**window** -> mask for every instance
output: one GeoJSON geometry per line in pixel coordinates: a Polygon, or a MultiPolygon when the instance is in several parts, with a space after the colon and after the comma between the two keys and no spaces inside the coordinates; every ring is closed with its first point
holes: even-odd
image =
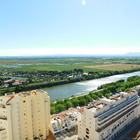
{"type": "Polygon", "coordinates": [[[90,129],[86,128],[86,133],[89,134],[89,130],[90,129]]]}
{"type": "Polygon", "coordinates": [[[110,129],[107,130],[109,136],[110,133],[110,129]]]}
{"type": "Polygon", "coordinates": [[[86,131],[87,134],[90,134],[88,133],[90,132],[86,131]]]}

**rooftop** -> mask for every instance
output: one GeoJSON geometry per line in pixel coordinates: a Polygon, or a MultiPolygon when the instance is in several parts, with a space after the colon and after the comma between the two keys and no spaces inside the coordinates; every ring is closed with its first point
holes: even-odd
{"type": "Polygon", "coordinates": [[[25,92],[21,92],[17,94],[14,93],[10,95],[5,94],[5,96],[1,96],[0,99],[0,105],[3,105],[9,103],[14,97],[19,96],[24,96],[24,97],[32,95],[38,95],[43,93],[47,93],[46,94],[48,93],[42,90],[36,91],[37,90],[33,90],[31,91],[25,92]]]}
{"type": "Polygon", "coordinates": [[[121,100],[126,97],[129,97],[131,95],[136,94],[136,91],[131,91],[127,92],[121,92],[114,95],[113,95],[108,99],[105,97],[101,98],[100,100],[96,100],[90,103],[89,104],[87,107],[87,109],[93,110],[94,112],[103,108],[109,104],[114,103],[121,100]]]}
{"type": "Polygon", "coordinates": [[[72,118],[76,116],[78,112],[81,114],[85,113],[84,112],[84,110],[85,106],[83,107],[72,108],[72,107],[65,111],[61,112],[58,114],[54,114],[50,116],[50,119],[58,120],[57,119],[63,120],[68,116],[72,118]]]}
{"type": "Polygon", "coordinates": [[[135,89],[140,89],[140,85],[139,85],[135,87],[137,88],[135,89]]]}

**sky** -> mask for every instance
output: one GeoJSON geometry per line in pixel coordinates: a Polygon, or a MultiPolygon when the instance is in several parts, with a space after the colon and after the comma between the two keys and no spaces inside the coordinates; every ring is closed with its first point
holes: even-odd
{"type": "Polygon", "coordinates": [[[74,0],[11,0],[1,0],[0,3],[0,56],[9,56],[32,55],[43,55],[66,54],[124,54],[130,52],[140,52],[140,0],[74,0]]]}

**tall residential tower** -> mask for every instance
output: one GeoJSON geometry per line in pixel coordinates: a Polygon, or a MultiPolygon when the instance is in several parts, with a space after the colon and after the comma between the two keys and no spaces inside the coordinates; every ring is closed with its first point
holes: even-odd
{"type": "Polygon", "coordinates": [[[8,95],[7,95],[0,97],[0,140],[31,140],[39,138],[42,140],[46,139],[49,133],[50,121],[50,99],[46,92],[39,90],[41,91],[37,91],[23,92],[18,94],[8,95]]]}

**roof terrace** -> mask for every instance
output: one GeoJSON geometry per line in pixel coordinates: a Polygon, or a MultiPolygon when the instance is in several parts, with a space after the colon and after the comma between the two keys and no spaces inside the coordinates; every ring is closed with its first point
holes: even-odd
{"type": "Polygon", "coordinates": [[[127,92],[121,92],[117,94],[113,95],[108,99],[105,97],[101,98],[100,100],[96,100],[90,103],[89,104],[87,107],[87,109],[91,109],[91,110],[95,111],[99,110],[112,103],[114,103],[121,100],[126,97],[130,97],[128,96],[132,95],[136,93],[135,91],[131,91],[127,92]]]}

